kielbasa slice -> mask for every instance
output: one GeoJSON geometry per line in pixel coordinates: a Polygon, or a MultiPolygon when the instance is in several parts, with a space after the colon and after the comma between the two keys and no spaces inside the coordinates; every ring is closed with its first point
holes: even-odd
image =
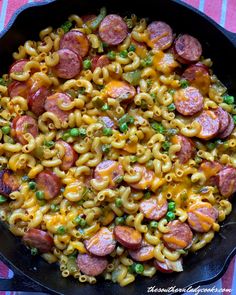
{"type": "Polygon", "coordinates": [[[196,121],[201,125],[201,129],[199,133],[195,136],[197,137],[206,140],[212,139],[214,137],[218,134],[218,131],[220,126],[220,122],[219,118],[215,113],[213,110],[203,110],[200,114],[200,115],[195,118],[195,122],[196,121]]]}
{"type": "Polygon", "coordinates": [[[140,203],[140,210],[144,215],[147,218],[153,220],[160,220],[167,212],[168,208],[168,204],[166,200],[162,195],[163,194],[159,194],[158,196],[151,197],[151,198],[144,200],[140,203]]]}
{"type": "Polygon", "coordinates": [[[142,176],[141,177],[140,181],[135,183],[130,183],[129,185],[135,189],[138,189],[145,190],[149,188],[151,186],[155,176],[154,172],[150,170],[147,170],[145,166],[137,164],[133,166],[133,170],[134,169],[136,173],[141,173],[142,176]]]}
{"type": "Polygon", "coordinates": [[[86,275],[91,276],[97,276],[103,273],[103,272],[106,268],[108,264],[108,262],[106,258],[104,257],[98,257],[87,254],[78,254],[77,259],[77,264],[80,271],[86,275]]]}
{"type": "Polygon", "coordinates": [[[172,143],[175,144],[179,144],[181,145],[181,149],[176,154],[177,158],[178,158],[180,163],[183,164],[187,163],[192,157],[194,152],[194,144],[192,140],[182,135],[176,135],[172,137],[172,143]]]}
{"type": "Polygon", "coordinates": [[[35,119],[28,115],[22,115],[24,116],[20,116],[13,119],[12,124],[12,129],[11,134],[17,141],[23,145],[27,144],[27,140],[23,137],[26,133],[30,133],[34,138],[38,135],[38,127],[37,123],[35,119]]]}
{"type": "Polygon", "coordinates": [[[19,184],[17,178],[13,175],[13,171],[12,171],[9,169],[5,169],[1,171],[0,172],[0,194],[7,197],[11,193],[14,191],[18,190],[19,186],[19,184]]]}
{"type": "Polygon", "coordinates": [[[236,168],[231,167],[227,167],[223,169],[218,173],[218,181],[217,185],[221,195],[225,197],[229,197],[230,196],[234,193],[236,192],[236,168]]]}
{"type": "Polygon", "coordinates": [[[69,50],[73,52],[78,56],[82,57],[82,58],[86,56],[89,50],[90,44],[89,46],[89,41],[86,35],[78,30],[71,30],[62,37],[60,41],[60,49],[65,49],[69,50]]]}
{"type": "Polygon", "coordinates": [[[110,14],[105,17],[101,23],[99,27],[99,35],[103,42],[107,43],[108,45],[112,45],[114,46],[119,44],[127,37],[128,33],[128,28],[126,24],[122,18],[118,15],[114,14],[110,14]]]}
{"type": "Polygon", "coordinates": [[[36,91],[29,91],[28,98],[27,97],[29,107],[32,112],[36,115],[39,116],[45,111],[44,107],[45,101],[47,97],[50,93],[48,89],[44,86],[42,86],[36,91]]]}
{"type": "Polygon", "coordinates": [[[46,253],[51,251],[54,244],[53,239],[48,233],[42,230],[33,228],[31,228],[24,234],[23,238],[23,242],[27,245],[32,248],[36,248],[42,253],[46,253]]]}
{"type": "Polygon", "coordinates": [[[110,160],[106,160],[104,161],[103,161],[96,166],[94,174],[95,179],[100,180],[107,176],[109,179],[109,186],[114,188],[115,187],[117,186],[117,180],[124,175],[124,171],[121,164],[120,164],[116,161],[110,160]]]}
{"type": "Polygon", "coordinates": [[[185,116],[191,116],[195,114],[203,109],[203,105],[204,99],[202,95],[197,88],[190,86],[183,89],[180,89],[174,93],[174,103],[176,108],[179,113],[185,116]]]}
{"type": "Polygon", "coordinates": [[[206,183],[209,185],[213,186],[217,185],[217,181],[218,173],[223,167],[221,164],[215,161],[203,161],[200,166],[200,168],[199,170],[203,172],[206,178],[206,183]]]}
{"type": "Polygon", "coordinates": [[[193,236],[192,232],[189,226],[185,223],[183,223],[178,220],[174,220],[169,222],[168,225],[169,232],[168,233],[164,233],[162,238],[163,238],[165,245],[169,248],[174,250],[183,249],[191,245],[193,236]]]}
{"type": "Polygon", "coordinates": [[[153,21],[148,25],[147,30],[149,33],[149,38],[155,49],[160,50],[164,50],[170,47],[173,41],[173,34],[172,29],[167,23],[160,21],[153,21]]]}
{"type": "Polygon", "coordinates": [[[174,43],[174,50],[177,60],[181,62],[182,63],[186,64],[195,62],[199,60],[202,54],[202,47],[199,41],[194,37],[190,35],[186,34],[177,37],[174,43]]]}
{"type": "Polygon", "coordinates": [[[230,116],[227,111],[224,110],[220,107],[219,107],[215,110],[214,110],[219,119],[219,128],[218,132],[221,133],[223,133],[227,128],[229,126],[230,116]]]}
{"type": "Polygon", "coordinates": [[[204,95],[208,93],[211,81],[210,80],[209,69],[204,65],[200,63],[196,63],[198,64],[191,65],[185,70],[182,76],[183,79],[187,80],[190,84],[191,86],[195,87],[200,90],[200,92],[204,95]]]}
{"type": "Polygon", "coordinates": [[[14,73],[19,73],[24,71],[24,68],[25,64],[30,60],[26,59],[21,59],[16,61],[10,66],[9,73],[9,74],[14,73]]]}
{"type": "Polygon", "coordinates": [[[117,99],[121,102],[127,102],[131,100],[136,94],[136,91],[134,87],[130,84],[126,82],[122,81],[113,80],[107,84],[104,89],[104,93],[105,93],[107,97],[109,97],[117,99]]]}
{"type": "Polygon", "coordinates": [[[65,171],[71,168],[74,164],[78,157],[77,153],[75,151],[71,145],[66,142],[62,140],[58,140],[57,142],[62,145],[63,145],[64,149],[65,149],[65,153],[62,159],[62,162],[60,166],[61,170],[65,171]]]}
{"type": "Polygon", "coordinates": [[[28,92],[28,86],[26,82],[14,81],[8,85],[8,92],[10,97],[12,98],[16,96],[20,96],[26,98],[27,98],[28,92]]]}
{"type": "Polygon", "coordinates": [[[179,258],[179,259],[175,261],[171,261],[167,259],[165,259],[165,262],[161,262],[155,259],[154,262],[154,267],[159,271],[163,273],[172,273],[173,271],[178,272],[184,271],[183,270],[183,262],[182,258],[179,258]]]}
{"type": "Polygon", "coordinates": [[[59,56],[59,62],[54,68],[53,66],[53,70],[58,77],[61,78],[66,79],[70,79],[78,75],[80,72],[82,68],[82,61],[81,57],[74,52],[68,49],[61,49],[57,51],[57,52],[59,56]]]}
{"type": "Polygon", "coordinates": [[[54,198],[60,193],[61,185],[61,181],[59,177],[54,173],[50,170],[44,170],[37,175],[36,180],[38,190],[40,190],[44,192],[44,197],[46,200],[50,200],[54,198]]]}
{"type": "Polygon", "coordinates": [[[234,121],[231,115],[228,114],[229,121],[228,124],[227,128],[221,133],[218,134],[218,137],[222,139],[224,139],[228,137],[229,135],[230,137],[230,135],[234,129],[235,123],[234,125],[234,121]]]}
{"type": "Polygon", "coordinates": [[[140,262],[147,261],[153,258],[154,256],[154,247],[146,242],[144,241],[142,241],[141,247],[139,249],[135,250],[130,250],[128,251],[131,258],[135,260],[140,262]]]}
{"type": "Polygon", "coordinates": [[[92,254],[98,256],[105,256],[110,254],[115,249],[116,243],[115,238],[114,240],[113,232],[108,229],[109,228],[103,227],[97,232],[97,233],[88,240],[85,240],[84,243],[87,250],[92,254]]]}
{"type": "Polygon", "coordinates": [[[216,209],[209,203],[200,202],[195,204],[191,205],[188,210],[188,223],[191,228],[195,231],[203,233],[204,232],[208,232],[218,217],[218,213],[216,209]]]}
{"type": "Polygon", "coordinates": [[[142,237],[140,232],[133,228],[128,226],[123,226],[117,225],[119,226],[115,226],[114,231],[114,235],[116,239],[120,244],[129,249],[135,250],[139,248],[141,245],[142,241],[142,237]]]}
{"type": "Polygon", "coordinates": [[[64,111],[60,109],[58,105],[60,102],[66,105],[71,103],[71,97],[66,94],[61,92],[57,92],[52,95],[51,95],[46,98],[44,107],[46,111],[54,113],[58,118],[61,122],[67,121],[70,113],[70,111],[64,111]]]}
{"type": "Polygon", "coordinates": [[[97,55],[95,56],[91,59],[92,64],[91,69],[93,71],[98,67],[102,68],[110,64],[110,61],[106,55],[102,55],[102,56],[97,55]]]}

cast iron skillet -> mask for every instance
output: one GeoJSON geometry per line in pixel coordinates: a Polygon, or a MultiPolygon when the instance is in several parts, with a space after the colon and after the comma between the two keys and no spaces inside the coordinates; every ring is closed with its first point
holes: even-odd
{"type": "MultiPolygon", "coordinates": [[[[0,73],[7,72],[8,66],[12,61],[11,54],[21,44],[28,39],[38,38],[38,31],[52,24],[55,28],[61,25],[72,12],[80,15],[97,12],[99,8],[105,5],[108,9],[109,13],[113,12],[123,15],[134,13],[141,17],[148,17],[152,20],[163,20],[170,24],[176,33],[188,33],[197,37],[202,42],[204,56],[213,58],[214,64],[214,71],[229,89],[229,93],[236,96],[236,73],[235,69],[236,59],[236,34],[229,33],[220,27],[206,16],[194,9],[178,1],[164,0],[147,1],[127,0],[90,0],[84,1],[80,0],[53,0],[42,3],[36,3],[27,5],[16,13],[7,28],[0,35],[0,73]]],[[[184,272],[173,274],[156,274],[152,279],[140,277],[132,284],[124,288],[112,283],[100,280],[97,285],[80,284],[72,279],[63,279],[56,265],[49,265],[39,257],[32,257],[26,247],[21,244],[20,240],[12,235],[3,224],[0,224],[0,258],[16,272],[13,280],[0,280],[0,290],[29,291],[43,291],[54,294],[81,294],[100,295],[104,294],[125,295],[147,294],[148,288],[152,286],[163,288],[174,286],[178,288],[186,288],[190,286],[197,286],[213,282],[222,276],[236,251],[236,237],[234,233],[236,229],[236,211],[235,200],[233,200],[233,212],[224,223],[221,231],[208,246],[198,252],[187,257],[184,262],[184,272]]]]}

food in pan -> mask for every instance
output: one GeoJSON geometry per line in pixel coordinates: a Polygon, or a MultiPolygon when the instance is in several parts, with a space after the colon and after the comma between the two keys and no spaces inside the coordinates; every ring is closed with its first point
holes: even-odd
{"type": "Polygon", "coordinates": [[[0,216],[13,234],[20,237],[33,255],[39,254],[50,263],[58,263],[63,277],[72,276],[82,282],[95,283],[98,275],[124,286],[134,281],[137,275],[151,277],[158,271],[167,273],[183,271],[187,253],[201,249],[214,238],[214,234],[220,230],[220,224],[232,210],[230,199],[236,190],[236,132],[235,128],[236,112],[234,97],[228,94],[226,88],[212,72],[212,60],[203,57],[201,41],[186,33],[179,35],[166,23],[160,20],[139,19],[134,15],[124,18],[117,14],[107,14],[103,7],[98,15],[72,16],[59,28],[47,27],[40,32],[38,41],[28,40],[13,53],[14,62],[0,80],[1,105],[0,116],[1,131],[0,156],[0,216]]]}

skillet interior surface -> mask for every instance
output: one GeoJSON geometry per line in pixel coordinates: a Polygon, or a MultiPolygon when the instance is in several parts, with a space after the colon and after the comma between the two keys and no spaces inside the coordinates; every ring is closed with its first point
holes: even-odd
{"type": "MultiPolygon", "coordinates": [[[[81,15],[97,12],[100,7],[107,6],[109,14],[113,12],[124,16],[134,13],[141,17],[147,17],[151,20],[161,20],[170,24],[176,33],[188,33],[198,38],[202,42],[204,57],[211,57],[214,62],[213,69],[222,82],[228,87],[230,94],[236,95],[236,73],[235,69],[236,59],[236,49],[229,40],[213,22],[183,5],[181,5],[175,1],[166,0],[150,1],[144,3],[132,0],[115,0],[111,1],[105,0],[90,0],[86,1],[70,0],[58,0],[46,5],[34,5],[29,9],[23,10],[17,18],[9,31],[4,34],[0,40],[0,73],[8,72],[8,66],[12,61],[11,54],[20,44],[29,39],[38,39],[38,32],[49,25],[60,26],[70,14],[75,13],[81,15]]],[[[123,288],[109,282],[100,280],[97,284],[92,286],[81,284],[71,279],[63,279],[57,266],[48,264],[39,257],[32,257],[29,252],[21,243],[19,239],[15,237],[0,223],[0,251],[5,260],[11,263],[26,275],[49,290],[64,294],[89,294],[93,295],[112,294],[127,294],[131,295],[140,294],[145,294],[150,286],[165,288],[175,286],[179,288],[211,282],[218,278],[224,271],[234,253],[236,244],[236,235],[232,234],[236,227],[236,208],[234,199],[233,212],[226,220],[221,231],[208,246],[198,252],[187,257],[184,262],[184,272],[167,275],[159,273],[152,278],[138,278],[135,283],[123,288]]]]}

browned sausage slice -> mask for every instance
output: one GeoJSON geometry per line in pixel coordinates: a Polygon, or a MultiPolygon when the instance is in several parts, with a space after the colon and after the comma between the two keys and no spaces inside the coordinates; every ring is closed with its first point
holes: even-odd
{"type": "Polygon", "coordinates": [[[56,141],[62,145],[63,145],[64,149],[65,149],[65,153],[62,159],[62,162],[60,166],[61,170],[67,170],[71,168],[74,164],[78,157],[77,153],[75,151],[71,145],[66,142],[62,140],[61,140],[56,141]]]}
{"type": "Polygon", "coordinates": [[[128,250],[130,257],[136,261],[141,261],[139,262],[147,261],[153,258],[154,256],[154,247],[146,242],[144,241],[142,241],[141,247],[139,249],[135,250],[128,250]]]}
{"type": "Polygon", "coordinates": [[[12,98],[16,96],[20,96],[26,98],[27,98],[28,92],[28,86],[26,82],[12,81],[8,86],[8,92],[10,97],[12,98]]]}
{"type": "Polygon", "coordinates": [[[82,68],[82,62],[81,57],[74,52],[68,49],[61,49],[57,51],[57,52],[59,56],[59,63],[52,69],[59,78],[68,79],[70,79],[78,75],[80,72],[82,68]]]}
{"type": "Polygon", "coordinates": [[[73,52],[79,56],[83,57],[86,56],[89,50],[89,42],[87,36],[83,33],[77,30],[73,30],[71,31],[70,31],[63,36],[60,41],[60,49],[68,49],[73,52]]]}
{"type": "Polygon", "coordinates": [[[48,89],[44,86],[42,86],[36,91],[29,91],[28,98],[27,97],[29,107],[32,112],[36,115],[39,116],[45,111],[44,107],[45,101],[47,97],[50,93],[48,89]]]}
{"type": "Polygon", "coordinates": [[[198,64],[191,65],[185,70],[182,76],[182,78],[188,80],[191,86],[195,87],[200,90],[200,92],[204,95],[208,93],[210,84],[211,83],[210,79],[209,70],[206,66],[200,63],[196,63],[198,64]]]}
{"type": "Polygon", "coordinates": [[[27,59],[21,59],[16,61],[10,66],[9,73],[9,74],[14,73],[18,73],[23,72],[25,64],[30,60],[27,59]]]}
{"type": "Polygon", "coordinates": [[[17,180],[16,176],[13,175],[13,171],[12,171],[8,169],[3,169],[5,170],[0,171],[0,194],[4,196],[10,196],[8,195],[14,191],[18,190],[19,186],[18,180],[17,180]]]}
{"type": "Polygon", "coordinates": [[[69,111],[64,111],[60,109],[58,105],[60,102],[64,104],[64,105],[72,103],[71,102],[71,97],[66,94],[61,92],[57,92],[50,96],[49,96],[46,98],[44,107],[46,111],[54,113],[58,118],[58,119],[62,121],[62,122],[67,121],[70,113],[69,111]]]}
{"type": "Polygon", "coordinates": [[[167,259],[165,259],[165,262],[161,262],[155,259],[154,262],[154,267],[158,270],[163,273],[172,273],[173,271],[178,272],[184,271],[183,270],[183,262],[182,258],[179,258],[179,259],[175,261],[171,261],[167,259]]]}
{"type": "Polygon", "coordinates": [[[173,41],[173,33],[171,28],[167,23],[160,21],[153,21],[148,25],[147,30],[149,33],[149,37],[153,46],[150,46],[160,50],[164,50],[170,47],[173,41]]]}
{"type": "Polygon", "coordinates": [[[155,196],[150,198],[146,200],[143,200],[140,204],[140,210],[144,215],[147,218],[153,220],[160,220],[167,212],[168,208],[168,204],[166,200],[162,195],[162,194],[157,195],[159,196],[155,196]]]}
{"type": "Polygon", "coordinates": [[[97,233],[88,240],[85,240],[84,243],[87,250],[92,254],[98,256],[105,256],[110,254],[115,249],[116,243],[116,242],[113,236],[113,232],[108,229],[109,228],[103,227],[97,232],[97,233]]]}
{"type": "Polygon", "coordinates": [[[26,115],[18,117],[16,117],[12,122],[12,128],[11,135],[16,138],[17,141],[22,144],[27,144],[27,140],[23,137],[26,133],[30,133],[34,138],[38,135],[38,128],[36,120],[30,116],[26,115]]]}
{"type": "Polygon", "coordinates": [[[105,160],[97,165],[95,169],[94,175],[95,179],[100,180],[104,179],[104,177],[108,177],[109,179],[109,186],[112,187],[116,187],[117,185],[117,179],[123,176],[124,174],[123,168],[121,164],[120,165],[117,161],[109,160],[105,160]]]}
{"type": "Polygon", "coordinates": [[[224,167],[219,163],[215,161],[203,161],[200,166],[200,168],[199,170],[203,172],[206,178],[206,183],[213,186],[217,185],[218,172],[224,167]]]}
{"type": "Polygon", "coordinates": [[[202,139],[207,140],[211,139],[217,135],[219,129],[220,123],[219,117],[217,116],[213,110],[203,110],[199,116],[194,119],[201,125],[201,129],[199,133],[195,136],[202,139]]]}
{"type": "Polygon", "coordinates": [[[139,182],[133,183],[128,184],[135,189],[139,189],[144,190],[150,188],[152,184],[155,177],[155,175],[153,171],[149,170],[147,170],[145,166],[139,164],[135,164],[133,167],[134,171],[137,173],[141,173],[142,176],[139,182]]]}
{"type": "Polygon", "coordinates": [[[174,97],[174,103],[178,112],[183,115],[186,116],[191,116],[195,114],[203,109],[203,102],[204,100],[202,95],[197,88],[191,86],[183,89],[181,89],[175,92],[174,97]]]}
{"type": "Polygon", "coordinates": [[[230,137],[230,135],[234,129],[235,123],[234,125],[234,121],[231,115],[228,114],[229,120],[228,126],[227,127],[223,132],[218,134],[218,137],[222,139],[224,139],[228,137],[229,135],[230,137]]]}
{"type": "Polygon", "coordinates": [[[133,228],[128,226],[121,226],[117,225],[119,226],[115,226],[114,231],[114,235],[116,239],[120,244],[129,249],[135,250],[139,248],[141,246],[142,238],[141,233],[133,228]]]}
{"type": "Polygon", "coordinates": [[[191,228],[196,231],[199,232],[203,233],[204,232],[208,232],[218,217],[218,213],[216,209],[209,203],[204,202],[200,202],[190,206],[188,210],[188,223],[191,228]]]}
{"type": "Polygon", "coordinates": [[[105,17],[101,23],[99,27],[99,35],[103,42],[107,43],[109,45],[117,45],[119,44],[127,37],[128,33],[128,28],[126,24],[122,18],[118,15],[114,14],[110,14],[105,17]]]}
{"type": "Polygon", "coordinates": [[[199,60],[202,54],[202,47],[199,41],[194,37],[190,35],[186,34],[177,37],[174,43],[174,51],[176,55],[176,58],[182,63],[186,64],[195,62],[199,60]]]}
{"type": "Polygon", "coordinates": [[[54,244],[52,237],[46,232],[45,231],[33,228],[31,228],[24,234],[23,238],[23,242],[29,246],[29,247],[36,248],[41,252],[44,253],[50,252],[54,244]]]}
{"type": "Polygon", "coordinates": [[[192,140],[182,135],[174,135],[171,140],[173,144],[179,144],[181,145],[181,149],[176,154],[177,158],[178,158],[180,163],[183,164],[187,163],[192,157],[194,152],[194,144],[192,140]]]}
{"type": "Polygon", "coordinates": [[[232,194],[236,192],[236,168],[231,167],[227,167],[223,169],[218,173],[218,187],[220,192],[222,196],[227,197],[231,196],[232,194]]]}
{"type": "Polygon", "coordinates": [[[60,193],[61,185],[61,181],[59,177],[51,171],[49,170],[44,170],[37,175],[36,180],[38,190],[40,190],[44,192],[44,196],[46,200],[49,200],[54,198],[60,193]]]}
{"type": "Polygon", "coordinates": [[[229,126],[230,116],[227,111],[224,110],[220,107],[219,107],[215,110],[214,110],[216,114],[219,118],[219,122],[220,124],[218,132],[221,133],[223,133],[227,128],[229,126]]]}
{"type": "Polygon", "coordinates": [[[98,257],[87,254],[78,254],[77,259],[77,264],[80,271],[86,275],[91,276],[97,276],[103,273],[103,272],[106,268],[108,264],[108,262],[106,258],[104,257],[98,257]]]}
{"type": "Polygon", "coordinates": [[[103,67],[108,65],[109,63],[110,65],[110,61],[106,55],[102,55],[102,56],[97,55],[95,56],[91,59],[92,64],[91,68],[93,72],[97,67],[103,68],[103,67]]]}
{"type": "Polygon", "coordinates": [[[191,245],[193,236],[192,232],[189,226],[185,223],[183,223],[178,220],[174,220],[169,222],[168,225],[169,232],[163,234],[163,238],[165,245],[169,248],[174,250],[183,249],[191,245]]]}
{"type": "Polygon", "coordinates": [[[107,97],[111,97],[117,99],[121,102],[130,101],[136,94],[136,89],[130,84],[126,82],[122,81],[113,80],[107,84],[104,89],[104,93],[105,93],[107,97]]]}

